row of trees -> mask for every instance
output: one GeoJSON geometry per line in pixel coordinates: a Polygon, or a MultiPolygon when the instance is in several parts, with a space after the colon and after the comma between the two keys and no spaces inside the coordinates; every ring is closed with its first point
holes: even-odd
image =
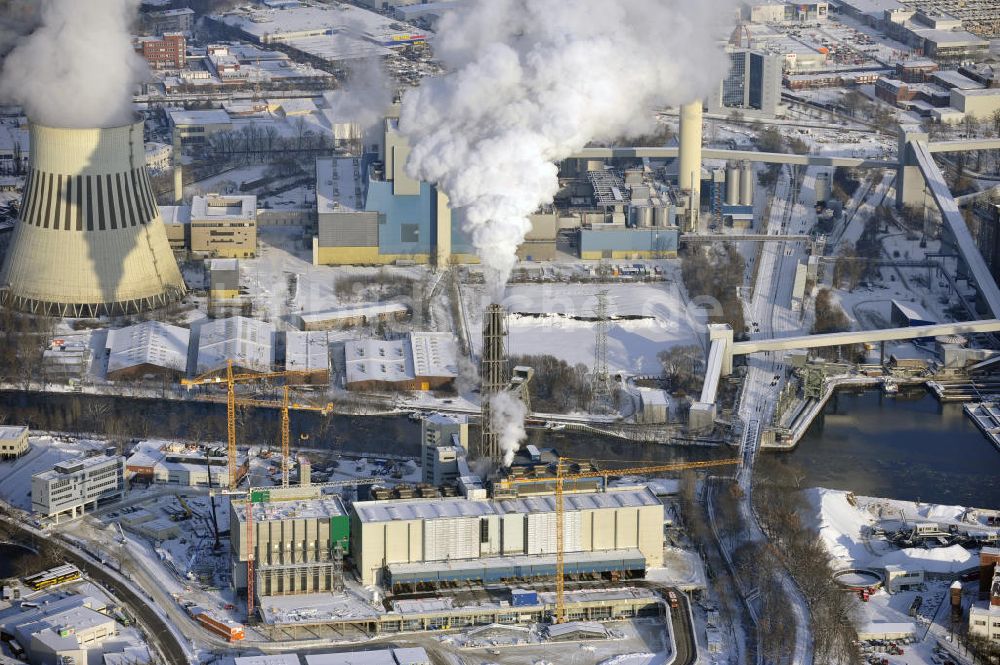
{"type": "Polygon", "coordinates": [[[839,587],[833,580],[834,567],[827,552],[814,527],[804,522],[801,516],[811,509],[802,492],[805,475],[800,470],[782,460],[764,457],[757,462],[754,478],[753,504],[769,542],[765,552],[758,551],[751,553],[764,562],[772,557],[787,568],[795,579],[807,601],[810,610],[816,662],[858,665],[863,662],[857,643],[858,607],[856,598],[839,587]]]}
{"type": "Polygon", "coordinates": [[[714,301],[714,307],[708,311],[710,323],[728,323],[737,334],[741,334],[745,327],[743,311],[737,289],[743,282],[745,266],[743,258],[731,244],[723,246],[690,246],[682,258],[682,278],[688,294],[692,300],[708,298],[714,301]]]}
{"type": "Polygon", "coordinates": [[[529,385],[532,410],[553,413],[568,413],[576,411],[586,411],[590,408],[591,392],[590,372],[585,364],[571,365],[550,355],[526,355],[511,357],[511,365],[526,365],[534,368],[536,374],[529,385]]]}

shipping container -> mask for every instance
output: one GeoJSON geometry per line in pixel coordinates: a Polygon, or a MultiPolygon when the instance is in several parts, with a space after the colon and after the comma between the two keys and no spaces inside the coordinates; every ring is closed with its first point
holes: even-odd
{"type": "Polygon", "coordinates": [[[208,613],[202,613],[195,618],[208,630],[227,639],[231,642],[239,641],[245,638],[244,626],[232,620],[218,618],[208,613]]]}

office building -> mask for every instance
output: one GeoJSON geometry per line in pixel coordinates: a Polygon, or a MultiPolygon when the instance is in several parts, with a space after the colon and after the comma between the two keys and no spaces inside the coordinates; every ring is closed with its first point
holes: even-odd
{"type": "Polygon", "coordinates": [[[729,72],[707,101],[708,113],[722,114],[738,111],[746,116],[755,117],[775,117],[781,97],[782,73],[782,57],[754,50],[730,47],[726,49],[730,62],[729,72]]]}
{"type": "Polygon", "coordinates": [[[422,479],[424,483],[439,486],[453,483],[464,473],[460,468],[460,459],[464,457],[468,447],[468,419],[464,416],[455,416],[439,414],[433,414],[423,419],[421,425],[421,439],[422,479]]]}
{"type": "Polygon", "coordinates": [[[187,68],[186,45],[186,39],[183,33],[179,32],[164,33],[160,38],[152,37],[140,38],[138,50],[149,64],[152,69],[161,70],[179,70],[187,68]]]}
{"type": "Polygon", "coordinates": [[[60,598],[56,595],[47,595],[24,604],[0,620],[0,630],[7,639],[15,640],[24,650],[28,661],[34,665],[56,665],[74,663],[100,662],[102,644],[118,634],[118,623],[110,614],[110,608],[102,601],[90,596],[74,595],[60,598]],[[87,654],[91,651],[96,651],[96,662],[93,654],[87,654]]]}
{"type": "Polygon", "coordinates": [[[125,458],[121,456],[96,456],[74,459],[58,463],[51,469],[32,476],[31,490],[32,512],[58,521],[61,516],[77,517],[104,504],[123,499],[128,491],[125,482],[125,458]]]}

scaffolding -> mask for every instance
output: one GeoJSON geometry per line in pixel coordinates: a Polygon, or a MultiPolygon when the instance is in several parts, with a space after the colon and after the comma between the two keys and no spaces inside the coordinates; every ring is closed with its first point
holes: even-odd
{"type": "Polygon", "coordinates": [[[597,293],[595,360],[591,386],[592,398],[591,410],[595,413],[611,413],[614,409],[614,403],[607,357],[607,344],[609,328],[609,320],[607,302],[608,290],[602,290],[597,293]]]}

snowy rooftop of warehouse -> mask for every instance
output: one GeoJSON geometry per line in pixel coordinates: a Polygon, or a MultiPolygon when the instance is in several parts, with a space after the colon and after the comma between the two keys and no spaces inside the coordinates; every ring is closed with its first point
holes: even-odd
{"type": "MultiPolygon", "coordinates": [[[[647,487],[618,490],[614,489],[604,492],[576,494],[565,494],[564,499],[566,511],[649,506],[663,506],[647,487]]],[[[535,496],[500,500],[501,513],[546,513],[555,511],[555,496],[535,496]]]]}
{"type": "Polygon", "coordinates": [[[343,212],[355,212],[364,210],[361,169],[361,159],[354,157],[343,157],[341,158],[320,158],[316,160],[316,192],[318,213],[343,212]]]}
{"type": "Polygon", "coordinates": [[[411,356],[407,352],[405,340],[380,340],[367,338],[345,342],[346,380],[348,384],[373,380],[390,382],[407,381],[415,378],[411,356]]]}
{"type": "Polygon", "coordinates": [[[11,439],[19,437],[29,429],[25,426],[0,426],[0,439],[11,439]]]}
{"type": "Polygon", "coordinates": [[[189,224],[191,220],[191,206],[185,205],[179,206],[158,206],[160,216],[164,224],[189,224]]]}
{"type": "MultiPolygon", "coordinates": [[[[253,518],[255,522],[262,522],[279,521],[289,519],[304,519],[329,518],[347,515],[342,501],[337,497],[331,496],[318,499],[296,500],[280,500],[256,503],[253,507],[253,518]]],[[[236,512],[239,522],[244,522],[245,516],[243,509],[236,512]]]]}
{"type": "Polygon", "coordinates": [[[265,623],[273,625],[280,624],[315,623],[337,620],[380,616],[381,612],[365,600],[352,593],[338,594],[322,593],[320,594],[299,594],[292,596],[277,596],[263,597],[259,599],[259,607],[265,623]]]}
{"type": "Polygon", "coordinates": [[[232,122],[228,113],[221,109],[215,109],[211,110],[175,110],[169,111],[169,115],[171,123],[176,126],[226,125],[232,122]]]}
{"type": "Polygon", "coordinates": [[[304,332],[291,330],[286,332],[285,343],[286,371],[322,371],[330,369],[329,335],[326,331],[308,331],[304,332]]]}
{"type": "Polygon", "coordinates": [[[270,371],[274,360],[273,337],[273,329],[269,323],[238,316],[209,322],[201,327],[200,334],[197,366],[199,374],[224,368],[228,359],[236,365],[246,369],[263,372],[270,371]]]}
{"type": "Polygon", "coordinates": [[[156,321],[146,321],[129,327],[110,331],[107,338],[106,346],[109,356],[107,371],[112,372],[147,364],[169,369],[184,373],[187,369],[190,330],[156,321]]]}
{"type": "Polygon", "coordinates": [[[412,28],[380,14],[344,3],[335,5],[323,5],[303,6],[280,10],[260,10],[232,12],[221,17],[227,24],[239,27],[243,32],[261,39],[266,38],[275,39],[294,38],[300,35],[326,36],[329,42],[331,34],[335,35],[342,30],[369,37],[379,37],[392,34],[405,35],[412,33],[412,28]]]}
{"type": "MultiPolygon", "coordinates": [[[[462,498],[446,498],[360,502],[353,504],[361,522],[377,522],[442,518],[477,517],[499,514],[530,514],[555,512],[555,496],[538,496],[494,501],[481,501],[462,498]]],[[[566,511],[575,511],[625,507],[663,506],[647,487],[591,493],[566,494],[564,499],[566,511]]]]}
{"type": "Polygon", "coordinates": [[[458,348],[455,338],[451,333],[429,332],[411,332],[409,337],[414,369],[416,376],[429,377],[456,377],[458,373],[457,359],[458,355],[458,348]]]}

